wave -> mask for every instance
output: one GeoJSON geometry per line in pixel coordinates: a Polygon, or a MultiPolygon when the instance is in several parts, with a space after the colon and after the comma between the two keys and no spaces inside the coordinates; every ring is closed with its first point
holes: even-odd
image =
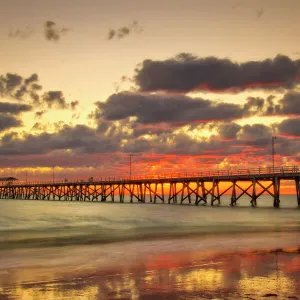
{"type": "MultiPolygon", "coordinates": [[[[276,232],[300,232],[300,224],[299,213],[298,209],[283,210],[271,208],[265,209],[255,209],[243,207],[232,208],[228,207],[204,207],[169,205],[142,205],[104,204],[55,202],[15,201],[1,201],[0,220],[0,249],[31,248],[98,244],[102,244],[131,241],[137,241],[161,239],[168,239],[194,236],[203,237],[201,236],[244,234],[255,232],[259,233],[276,232]]],[[[294,202],[294,198],[284,200],[294,202]]]]}
{"type": "Polygon", "coordinates": [[[192,237],[207,237],[214,236],[216,237],[230,235],[242,235],[254,233],[271,233],[280,232],[285,233],[300,232],[300,226],[286,226],[282,227],[260,226],[230,226],[215,226],[194,228],[186,227],[163,226],[149,227],[141,227],[130,230],[102,229],[101,230],[89,227],[81,228],[83,227],[72,228],[66,227],[57,231],[54,228],[30,230],[18,230],[0,231],[1,235],[0,244],[0,250],[4,250],[20,248],[43,248],[82,245],[87,245],[104,244],[122,242],[168,239],[176,239],[192,237]]]}

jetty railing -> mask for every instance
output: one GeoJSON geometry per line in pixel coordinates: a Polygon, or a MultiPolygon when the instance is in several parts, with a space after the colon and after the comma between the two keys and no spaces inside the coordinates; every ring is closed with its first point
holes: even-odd
{"type": "Polygon", "coordinates": [[[91,177],[88,179],[82,179],[62,180],[62,179],[42,181],[36,181],[38,180],[30,181],[19,180],[14,182],[4,183],[12,186],[15,185],[25,185],[48,184],[56,184],[77,183],[106,182],[111,182],[120,181],[127,182],[141,180],[169,179],[199,178],[214,178],[225,177],[248,176],[250,177],[262,175],[280,175],[284,176],[286,174],[296,174],[300,172],[300,166],[294,166],[270,167],[247,168],[241,169],[224,169],[212,170],[196,172],[179,172],[169,173],[155,174],[151,174],[128,176],[115,176],[91,177]]]}

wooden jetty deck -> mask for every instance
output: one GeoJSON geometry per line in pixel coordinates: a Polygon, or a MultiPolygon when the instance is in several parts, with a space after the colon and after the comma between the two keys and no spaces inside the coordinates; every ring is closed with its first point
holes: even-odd
{"type": "Polygon", "coordinates": [[[64,181],[46,182],[26,182],[14,181],[3,184],[0,188],[0,199],[49,200],[113,202],[136,202],[143,203],[147,202],[156,203],[188,203],[197,205],[202,203],[206,205],[209,201],[211,205],[220,204],[222,195],[231,193],[231,206],[236,205],[238,200],[243,196],[249,197],[250,203],[253,207],[257,205],[257,199],[262,195],[266,193],[273,197],[273,207],[280,207],[280,182],[289,180],[294,182],[295,186],[297,204],[300,208],[300,166],[283,166],[285,167],[229,170],[224,170],[178,174],[153,175],[135,176],[120,178],[110,177],[85,180],[80,180],[69,182],[64,181]],[[221,191],[220,184],[226,183],[227,187],[221,191]]]}

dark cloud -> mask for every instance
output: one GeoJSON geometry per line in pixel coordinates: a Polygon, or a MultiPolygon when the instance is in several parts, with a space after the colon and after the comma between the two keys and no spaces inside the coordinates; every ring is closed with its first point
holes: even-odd
{"type": "Polygon", "coordinates": [[[22,126],[22,122],[19,120],[14,116],[2,113],[0,113],[0,130],[1,132],[11,128],[18,127],[22,126]]]}
{"type": "Polygon", "coordinates": [[[42,90],[42,86],[38,84],[34,83],[31,85],[32,90],[37,91],[38,91],[42,90]]]}
{"type": "Polygon", "coordinates": [[[245,113],[245,109],[241,106],[233,104],[220,102],[221,103],[215,103],[209,100],[205,100],[201,98],[194,99],[187,96],[179,95],[170,95],[164,94],[160,95],[148,94],[150,95],[135,93],[124,93],[114,94],[109,97],[106,102],[97,102],[98,109],[94,116],[96,118],[100,118],[111,121],[121,120],[131,117],[136,117],[138,123],[144,123],[142,124],[153,123],[168,122],[170,123],[179,122],[184,124],[195,121],[204,122],[208,122],[218,120],[228,120],[241,118],[245,113]]]}
{"type": "Polygon", "coordinates": [[[39,95],[36,93],[43,88],[38,83],[37,85],[38,79],[38,74],[32,74],[29,78],[24,78],[20,75],[11,73],[7,73],[6,75],[0,75],[0,97],[7,97],[11,99],[20,100],[24,100],[28,98],[35,101],[39,99],[39,95]]]}
{"type": "Polygon", "coordinates": [[[233,122],[231,123],[224,123],[219,125],[218,128],[218,132],[221,139],[229,140],[238,138],[237,137],[237,134],[241,129],[243,127],[233,122]]]}
{"type": "Polygon", "coordinates": [[[79,113],[75,113],[73,114],[72,115],[72,120],[78,120],[80,118],[80,114],[79,113]]]}
{"type": "Polygon", "coordinates": [[[45,103],[47,104],[48,108],[52,108],[55,107],[61,109],[65,109],[69,106],[68,105],[63,95],[62,91],[49,91],[44,94],[42,98],[45,103]]]}
{"type": "Polygon", "coordinates": [[[7,73],[6,76],[1,78],[2,83],[3,87],[3,92],[7,92],[8,93],[16,89],[16,88],[21,86],[23,79],[21,76],[17,75],[18,74],[7,73]]]}
{"type": "Polygon", "coordinates": [[[44,33],[46,40],[53,41],[58,41],[61,37],[61,36],[69,31],[69,29],[64,27],[57,27],[56,23],[52,21],[46,21],[44,27],[44,33]]]}
{"type": "Polygon", "coordinates": [[[299,157],[300,153],[299,148],[300,150],[300,139],[293,139],[285,138],[281,136],[282,137],[277,137],[275,141],[275,153],[280,155],[289,157],[289,155],[292,159],[296,159],[296,157],[299,157]]]}
{"type": "MultiPolygon", "coordinates": [[[[65,150],[70,149],[76,151],[79,153],[94,153],[113,152],[118,150],[120,142],[118,139],[114,139],[107,137],[103,134],[97,133],[95,129],[90,128],[84,125],[78,125],[74,127],[64,125],[58,132],[52,133],[43,133],[39,135],[26,134],[22,137],[17,136],[15,133],[5,134],[2,138],[0,145],[0,155],[16,155],[39,154],[45,154],[55,150],[65,150]]],[[[39,127],[37,124],[37,130],[39,127]]]]}
{"type": "Polygon", "coordinates": [[[285,94],[284,96],[279,102],[280,107],[275,111],[277,113],[289,115],[300,115],[300,93],[298,92],[293,92],[293,91],[285,94]]]}
{"type": "Polygon", "coordinates": [[[260,98],[256,98],[255,97],[253,101],[251,101],[252,105],[255,102],[259,101],[258,106],[258,111],[263,112],[263,114],[270,115],[278,115],[285,116],[300,115],[300,92],[293,91],[289,91],[278,101],[276,102],[274,101],[275,97],[271,95],[271,96],[267,97],[266,100],[260,98]]]}
{"type": "MultiPolygon", "coordinates": [[[[280,134],[294,136],[300,137],[300,118],[296,118],[294,119],[287,119],[278,124],[278,129],[280,133],[280,134]]],[[[300,147],[299,150],[300,152],[300,147]]]]}
{"type": "Polygon", "coordinates": [[[7,113],[11,114],[16,115],[22,112],[27,112],[32,110],[32,106],[24,104],[17,104],[5,102],[0,102],[0,113],[7,113]]]}
{"type": "Polygon", "coordinates": [[[139,138],[141,139],[132,139],[127,143],[124,146],[122,150],[126,153],[135,153],[148,152],[149,148],[151,148],[151,145],[149,141],[143,138],[139,138]]]}
{"type": "Polygon", "coordinates": [[[70,103],[70,105],[72,110],[75,110],[79,104],[79,101],[77,100],[73,101],[70,103]]]}
{"type": "Polygon", "coordinates": [[[41,110],[43,111],[37,111],[35,114],[35,119],[39,119],[43,117],[42,116],[46,113],[46,110],[41,110]]]}
{"type": "Polygon", "coordinates": [[[276,112],[279,111],[280,108],[279,105],[275,105],[274,102],[275,96],[271,95],[267,97],[266,102],[266,114],[268,115],[276,112]]]}
{"type": "MultiPolygon", "coordinates": [[[[131,129],[139,128],[135,122],[131,122],[126,126],[125,120],[120,123],[116,122],[102,122],[97,129],[90,128],[84,125],[79,125],[72,127],[63,123],[57,124],[57,131],[53,133],[49,133],[45,132],[45,125],[40,123],[36,123],[33,128],[35,135],[31,134],[25,134],[21,135],[14,133],[8,133],[3,136],[0,145],[0,155],[11,157],[18,156],[58,154],[60,158],[72,155],[74,163],[76,156],[98,153],[109,153],[114,156],[117,153],[138,153],[164,155],[180,155],[185,155],[208,156],[217,158],[227,157],[235,160],[240,159],[248,159],[261,157],[263,163],[263,158],[271,154],[271,143],[272,131],[271,127],[259,124],[240,126],[234,123],[216,124],[219,135],[215,135],[208,138],[193,138],[187,132],[170,130],[153,134],[150,139],[141,135],[137,136],[131,129]],[[35,134],[41,131],[39,135],[35,134]]],[[[300,142],[294,141],[293,142],[283,137],[279,137],[276,141],[276,153],[293,158],[299,151],[300,142]]],[[[82,165],[90,163],[88,159],[83,162],[76,162],[72,165],[82,165]]]]}
{"type": "Polygon", "coordinates": [[[108,33],[107,38],[108,40],[117,39],[121,39],[133,33],[139,33],[143,30],[140,26],[138,22],[139,21],[135,21],[130,24],[131,25],[125,26],[123,26],[117,29],[110,29],[108,33]]]}
{"type": "Polygon", "coordinates": [[[257,113],[262,112],[265,107],[265,101],[263,98],[257,97],[249,97],[246,100],[246,104],[245,102],[244,107],[245,111],[255,113],[253,114],[257,113]]]}
{"type": "Polygon", "coordinates": [[[24,80],[25,85],[28,85],[32,83],[38,82],[39,79],[37,74],[35,73],[33,74],[29,77],[24,80]]]}
{"type": "Polygon", "coordinates": [[[300,115],[300,92],[289,91],[278,101],[274,101],[276,96],[270,95],[265,99],[258,97],[248,97],[244,106],[245,114],[251,115],[259,115],[263,116],[276,115],[285,116],[300,115]]]}
{"type": "Polygon", "coordinates": [[[43,87],[39,84],[39,80],[38,75],[34,73],[27,78],[23,78],[23,77],[17,74],[8,73],[5,75],[0,75],[0,97],[4,98],[8,98],[12,100],[17,100],[21,101],[25,100],[29,100],[32,105],[37,108],[45,108],[45,104],[47,108],[70,109],[75,110],[79,103],[78,101],[72,101],[71,103],[67,103],[62,92],[60,91],[49,91],[42,94],[43,87]]]}
{"type": "Polygon", "coordinates": [[[192,55],[183,53],[174,58],[161,61],[145,60],[136,70],[135,81],[140,90],[145,91],[159,91],[182,92],[198,91],[231,92],[240,92],[249,89],[257,89],[276,90],[280,88],[292,89],[299,81],[300,77],[300,60],[293,60],[286,56],[279,55],[272,59],[268,59],[261,61],[250,61],[242,63],[238,63],[227,59],[222,59],[215,57],[198,58],[192,55]]]}
{"type": "Polygon", "coordinates": [[[107,39],[109,40],[113,39],[116,35],[116,30],[112,29],[110,29],[108,35],[107,39]]]}
{"type": "Polygon", "coordinates": [[[47,126],[38,122],[37,122],[33,125],[32,130],[37,131],[42,131],[46,132],[47,126]]]}
{"type": "Polygon", "coordinates": [[[147,135],[154,136],[158,136],[167,132],[171,132],[176,129],[176,125],[171,127],[172,126],[167,126],[163,124],[150,124],[144,125],[146,124],[140,124],[134,123],[131,125],[132,133],[132,137],[134,138],[147,135]]]}
{"type": "Polygon", "coordinates": [[[247,125],[243,126],[241,130],[238,134],[238,138],[243,141],[252,141],[263,142],[267,140],[270,140],[272,136],[272,128],[269,127],[262,124],[255,124],[253,125],[247,125]]]}

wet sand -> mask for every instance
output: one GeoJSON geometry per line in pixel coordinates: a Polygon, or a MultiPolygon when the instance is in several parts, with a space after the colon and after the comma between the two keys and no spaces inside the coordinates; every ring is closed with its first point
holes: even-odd
{"type": "Polygon", "coordinates": [[[131,243],[127,245],[123,243],[108,245],[39,249],[26,249],[0,252],[0,299],[20,299],[24,300],[43,299],[147,299],[279,299],[300,299],[300,255],[298,247],[291,247],[291,243],[287,242],[286,248],[276,249],[277,248],[255,250],[243,249],[236,251],[229,250],[222,246],[222,251],[206,246],[207,250],[194,248],[193,242],[197,245],[197,240],[189,240],[189,243],[176,240],[166,248],[161,241],[131,243]],[[176,246],[182,244],[196,249],[184,247],[169,252],[170,245],[176,246]],[[132,251],[127,255],[123,254],[132,251]]]}

